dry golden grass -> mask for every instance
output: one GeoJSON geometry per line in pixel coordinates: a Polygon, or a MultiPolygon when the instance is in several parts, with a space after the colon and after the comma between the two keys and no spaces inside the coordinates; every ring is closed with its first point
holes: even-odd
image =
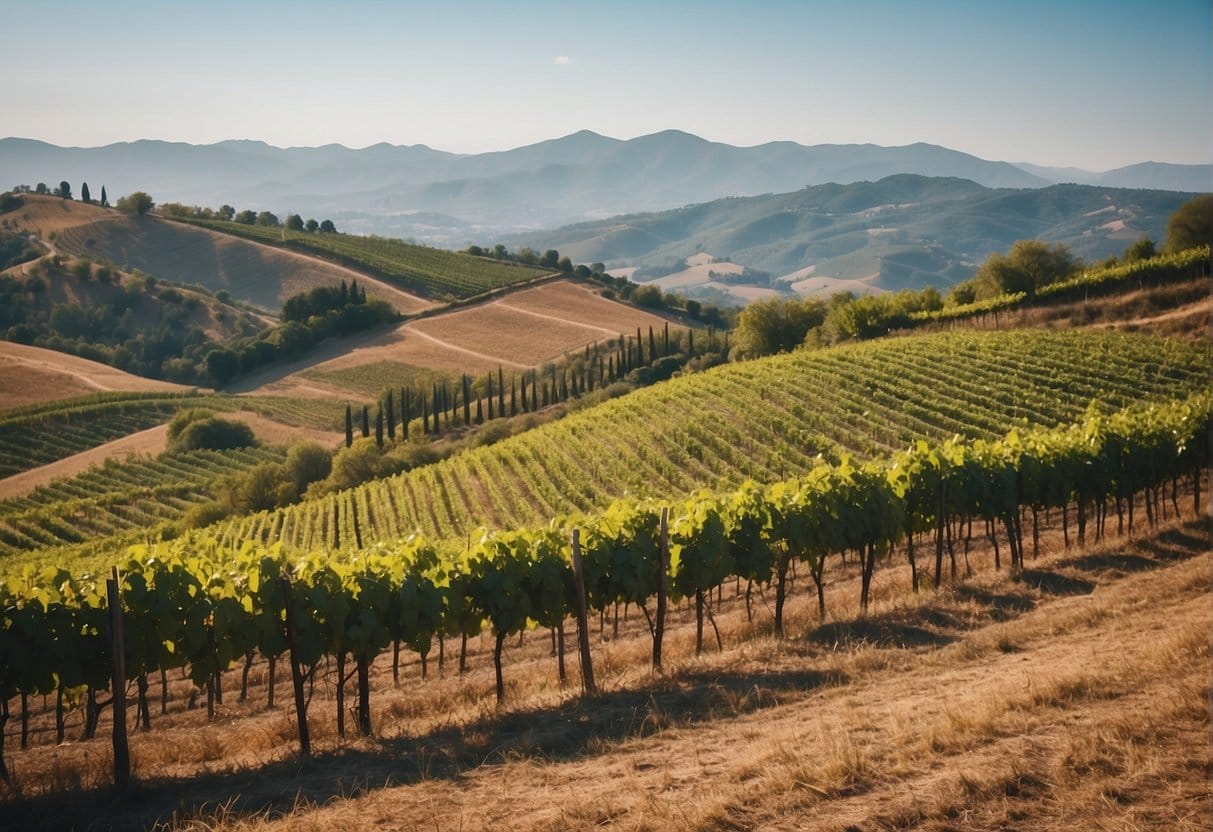
{"type": "MultiPolygon", "coordinates": [[[[234,703],[237,674],[229,673],[226,702],[210,725],[203,709],[183,709],[188,682],[173,681],[170,714],[154,716],[154,732],[132,735],[137,777],[147,779],[133,804],[92,789],[105,781],[106,740],[8,752],[26,800],[0,806],[0,823],[99,817],[107,824],[188,829],[568,829],[603,825],[630,830],[684,829],[1005,828],[1197,829],[1208,816],[1208,632],[1213,623],[1213,563],[1205,527],[1192,521],[1130,540],[1111,540],[1085,551],[1063,551],[1053,531],[1022,579],[993,571],[986,550],[972,552],[973,576],[938,591],[911,592],[903,565],[877,573],[877,601],[866,620],[856,617],[853,566],[829,573],[829,618],[819,625],[810,586],[802,575],[788,609],[789,639],[769,638],[769,613],[759,597],[752,623],[730,586],[715,610],[724,648],[694,657],[691,611],[678,607],[666,647],[667,675],[650,672],[648,628],[634,609],[615,633],[610,615],[593,647],[602,694],[588,701],[577,696],[575,643],[569,630],[569,686],[559,686],[547,633],[532,632],[508,645],[506,708],[494,705],[488,639],[472,638],[467,675],[455,673],[457,644],[447,643],[443,673],[431,653],[428,681],[421,682],[416,655],[403,665],[400,688],[392,687],[388,655],[374,667],[373,738],[339,740],[334,733],[332,668],[318,678],[310,717],[318,760],[298,763],[289,708],[234,703]]],[[[263,702],[266,665],[257,663],[250,677],[252,702],[263,702]]],[[[288,705],[289,687],[279,667],[278,703],[288,705]]],[[[49,715],[41,711],[34,721],[45,732],[49,715]]]]}
{"type": "Polygon", "coordinates": [[[106,391],[184,391],[192,388],[182,385],[140,377],[94,361],[43,348],[0,340],[0,410],[106,391]]]}
{"type": "Polygon", "coordinates": [[[174,282],[203,285],[214,292],[224,288],[234,296],[276,310],[287,297],[320,286],[355,279],[368,290],[368,296],[384,300],[403,313],[410,313],[433,307],[433,303],[371,277],[318,258],[265,246],[202,228],[150,217],[134,218],[95,206],[49,196],[23,195],[25,204],[7,216],[16,220],[20,228],[37,231],[45,241],[54,233],[53,247],[66,253],[106,260],[174,282]]]}
{"type": "MultiPolygon", "coordinates": [[[[639,326],[645,335],[650,327],[659,334],[667,320],[623,303],[605,299],[588,289],[565,280],[558,280],[508,294],[494,300],[411,322],[387,333],[380,333],[348,344],[286,374],[279,373],[255,390],[261,393],[326,397],[348,396],[357,392],[338,389],[331,377],[324,384],[298,374],[298,369],[327,373],[386,361],[446,372],[480,374],[502,368],[517,371],[553,362],[592,343],[634,333],[639,326]]],[[[249,384],[239,389],[253,389],[249,384]]]]}

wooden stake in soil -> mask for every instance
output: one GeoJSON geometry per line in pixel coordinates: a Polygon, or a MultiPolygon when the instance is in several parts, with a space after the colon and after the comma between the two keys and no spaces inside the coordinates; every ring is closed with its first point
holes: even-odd
{"type": "Polygon", "coordinates": [[[302,674],[298,654],[297,635],[292,608],[292,589],[289,579],[284,576],[281,580],[283,589],[286,631],[289,653],[301,754],[306,757],[310,755],[310,740],[307,719],[307,703],[305,698],[302,674]]]}
{"type": "Polygon", "coordinates": [[[668,507],[663,507],[660,514],[658,560],[657,567],[657,602],[656,619],[653,634],[652,668],[657,672],[662,672],[662,647],[667,609],[668,583],[667,575],[669,559],[668,536],[668,507]]]}
{"type": "Polygon", "coordinates": [[[577,615],[581,669],[584,693],[596,695],[597,689],[594,679],[589,644],[589,637],[586,606],[586,595],[578,529],[574,529],[571,536],[572,556],[572,563],[577,604],[577,615]]]}
{"type": "Polygon", "coordinates": [[[113,567],[111,578],[106,580],[108,611],[111,639],[113,728],[112,737],[115,787],[124,791],[130,785],[130,760],[126,729],[125,666],[123,625],[117,567],[113,567]]]}

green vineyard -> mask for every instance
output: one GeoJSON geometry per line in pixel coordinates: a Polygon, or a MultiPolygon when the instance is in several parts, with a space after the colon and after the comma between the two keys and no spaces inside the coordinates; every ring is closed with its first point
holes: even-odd
{"type": "MultiPolygon", "coordinates": [[[[1066,428],[1009,431],[1001,440],[922,442],[888,459],[857,466],[848,457],[764,488],[751,481],[725,494],[702,491],[674,501],[622,500],[595,516],[571,518],[527,531],[478,535],[467,545],[437,547],[420,538],[334,560],[317,552],[293,558],[282,548],[246,543],[234,552],[205,533],[156,548],[139,547],[106,588],[90,577],[30,570],[0,586],[0,729],[16,696],[25,715],[32,697],[80,687],[94,693],[136,681],[138,715],[150,729],[149,676],[181,670],[213,700],[218,678],[235,662],[261,656],[290,663],[300,747],[309,753],[307,680],[330,658],[337,659],[337,733],[344,735],[344,681],[357,673],[357,731],[371,734],[370,667],[378,655],[394,644],[394,663],[402,645],[426,656],[436,636],[471,635],[491,626],[498,701],[503,699],[502,651],[506,637],[533,626],[562,630],[568,614],[580,606],[600,611],[622,602],[644,608],[657,598],[652,661],[659,668],[666,599],[695,599],[698,652],[713,591],[731,577],[774,587],[774,632],[781,637],[787,574],[793,560],[804,563],[817,589],[820,615],[825,615],[822,585],[828,561],[855,552],[861,572],[861,608],[867,610],[874,567],[904,541],[915,590],[922,580],[913,542],[918,538],[926,576],[934,553],[934,585],[941,585],[946,541],[955,573],[953,533],[984,519],[999,567],[996,529],[1004,527],[1011,570],[1024,568],[1025,524],[1035,532],[1038,512],[1075,507],[1078,539],[1101,537],[1112,513],[1132,533],[1134,506],[1141,502],[1151,525],[1166,516],[1168,497],[1177,515],[1176,481],[1190,477],[1197,507],[1213,402],[1206,392],[1163,403],[1139,404],[1108,415],[1092,413],[1066,428]]],[[[114,731],[115,760],[126,757],[125,732],[114,731]]],[[[0,778],[9,780],[0,744],[0,778]]],[[[582,614],[583,671],[588,667],[582,614]]],[[[130,774],[115,765],[119,785],[130,774]]]]}
{"type": "Polygon", "coordinates": [[[285,455],[280,449],[244,448],[224,451],[202,450],[165,453],[155,457],[140,457],[123,461],[110,460],[83,473],[39,486],[29,496],[0,501],[0,556],[10,556],[23,551],[116,536],[179,519],[191,506],[213,498],[213,485],[223,477],[266,461],[281,462],[285,455]]]}
{"type": "Polygon", "coordinates": [[[166,423],[182,407],[201,407],[218,411],[244,410],[260,414],[286,424],[335,431],[340,429],[340,416],[331,402],[315,399],[266,396],[241,397],[187,393],[105,393],[8,411],[0,416],[0,478],[8,476],[62,459],[134,433],[166,423]]]}
{"type": "Polygon", "coordinates": [[[519,528],[544,523],[556,515],[598,510],[620,496],[672,498],[705,486],[728,489],[748,479],[768,483],[804,473],[823,460],[837,462],[848,456],[869,459],[886,457],[920,439],[997,438],[1013,428],[1058,426],[1080,419],[1092,403],[1115,410],[1143,399],[1164,399],[1205,389],[1211,365],[1207,348],[1125,334],[1016,332],[999,334],[946,334],[877,342],[737,364],[672,380],[597,406],[493,445],[460,453],[444,461],[321,499],[232,521],[217,532],[227,546],[254,539],[306,550],[361,548],[371,542],[397,539],[418,532],[433,540],[463,538],[478,528],[519,528]]]}
{"type": "Polygon", "coordinates": [[[411,244],[395,239],[334,233],[318,234],[214,220],[188,219],[183,221],[264,244],[290,249],[321,257],[378,277],[404,290],[438,300],[458,300],[539,277],[546,273],[536,268],[411,244]]]}

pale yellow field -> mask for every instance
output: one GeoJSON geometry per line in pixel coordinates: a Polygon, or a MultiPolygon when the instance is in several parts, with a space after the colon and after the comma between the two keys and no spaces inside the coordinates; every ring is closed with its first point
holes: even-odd
{"type": "Polygon", "coordinates": [[[0,340],[0,410],[62,399],[99,392],[116,391],[140,392],[151,391],[187,391],[192,387],[136,376],[107,365],[52,350],[0,340]]]}
{"type": "MultiPolygon", "coordinates": [[[[410,322],[391,332],[364,339],[342,353],[310,365],[323,373],[386,361],[449,372],[476,374],[496,369],[525,369],[553,362],[592,343],[634,334],[638,326],[646,337],[649,326],[659,334],[667,322],[663,317],[602,297],[589,289],[564,279],[506,295],[489,302],[410,322]]],[[[330,377],[323,385],[294,373],[269,380],[255,390],[259,393],[329,397],[325,394],[337,383],[330,377]]]]}

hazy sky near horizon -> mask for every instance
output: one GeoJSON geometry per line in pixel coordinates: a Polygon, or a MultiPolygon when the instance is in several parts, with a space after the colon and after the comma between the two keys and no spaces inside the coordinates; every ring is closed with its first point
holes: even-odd
{"type": "Polygon", "coordinates": [[[1148,160],[1192,163],[1213,161],[1213,66],[1209,0],[953,2],[817,2],[810,0],[727,2],[377,2],[117,0],[99,2],[6,2],[6,68],[0,90],[1,134],[87,147],[142,138],[205,143],[232,138],[260,139],[278,146],[319,145],[423,144],[457,153],[502,150],[587,129],[622,139],[674,128],[738,146],[785,139],[803,143],[939,144],[985,158],[1102,170],[1148,160]]]}

